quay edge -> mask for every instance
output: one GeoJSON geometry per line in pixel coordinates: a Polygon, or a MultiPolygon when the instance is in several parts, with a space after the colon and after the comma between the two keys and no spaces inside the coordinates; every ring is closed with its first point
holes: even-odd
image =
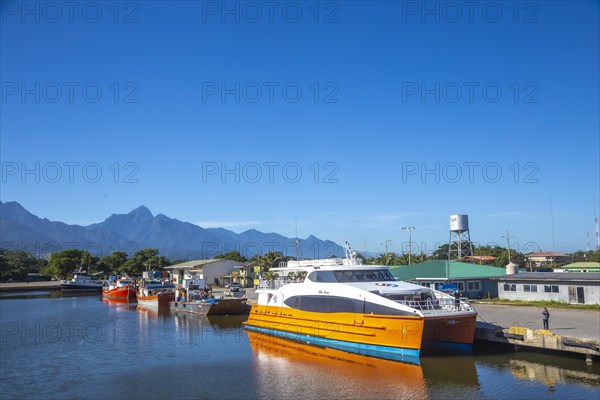
{"type": "Polygon", "coordinates": [[[60,281],[39,281],[37,282],[18,282],[0,283],[0,292],[13,292],[39,290],[60,290],[60,281]]]}
{"type": "Polygon", "coordinates": [[[586,363],[592,364],[593,360],[600,361],[600,341],[591,339],[583,339],[558,335],[554,334],[550,331],[541,329],[539,330],[534,330],[523,327],[518,327],[512,326],[508,328],[504,328],[498,325],[477,321],[475,331],[475,342],[482,342],[501,343],[507,345],[512,345],[517,352],[521,348],[525,348],[542,352],[564,354],[580,354],[585,356],[586,363]]]}

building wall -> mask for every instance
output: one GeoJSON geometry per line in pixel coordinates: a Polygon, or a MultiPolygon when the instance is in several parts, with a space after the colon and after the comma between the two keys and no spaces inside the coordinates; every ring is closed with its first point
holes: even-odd
{"type": "Polygon", "coordinates": [[[513,300],[538,301],[555,301],[569,303],[577,303],[577,300],[571,301],[569,293],[569,287],[583,287],[584,297],[585,304],[600,304],[600,284],[592,282],[563,282],[533,281],[529,282],[517,281],[498,281],[498,297],[502,299],[513,300]],[[558,292],[545,292],[545,286],[557,286],[558,292]],[[532,285],[536,285],[537,292],[525,291],[525,285],[530,285],[530,290],[532,285]],[[515,291],[506,291],[504,284],[515,285],[515,291]]]}
{"type": "Polygon", "coordinates": [[[442,280],[430,279],[415,280],[410,282],[429,287],[433,289],[438,289],[438,286],[442,284],[460,284],[460,291],[464,297],[467,297],[471,299],[476,299],[486,297],[489,292],[490,297],[498,297],[498,287],[495,281],[492,281],[487,278],[458,278],[446,281],[442,280]],[[473,287],[477,285],[473,283],[470,286],[468,282],[479,282],[479,290],[473,287]],[[472,290],[468,290],[471,286],[472,290]]]}
{"type": "Polygon", "coordinates": [[[220,284],[221,282],[221,277],[225,275],[230,275],[235,269],[234,267],[240,263],[235,261],[229,260],[219,260],[219,261],[205,265],[203,267],[203,277],[207,284],[213,284],[215,278],[219,279],[220,284]]]}

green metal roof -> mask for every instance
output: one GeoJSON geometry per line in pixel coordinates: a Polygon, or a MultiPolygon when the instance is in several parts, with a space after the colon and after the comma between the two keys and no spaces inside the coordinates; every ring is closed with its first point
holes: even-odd
{"type": "Polygon", "coordinates": [[[577,269],[586,268],[600,268],[600,262],[576,262],[574,263],[568,264],[558,268],[568,269],[573,268],[577,269]]]}
{"type": "Polygon", "coordinates": [[[394,266],[390,267],[391,273],[399,280],[413,280],[416,278],[434,278],[441,279],[446,278],[450,279],[471,278],[496,277],[505,275],[505,269],[483,265],[460,262],[456,261],[437,260],[406,266],[394,266]]]}

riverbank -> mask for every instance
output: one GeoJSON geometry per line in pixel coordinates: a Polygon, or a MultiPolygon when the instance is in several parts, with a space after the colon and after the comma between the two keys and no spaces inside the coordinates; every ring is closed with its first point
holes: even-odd
{"type": "Polygon", "coordinates": [[[20,291],[37,290],[60,290],[60,281],[39,281],[37,282],[18,282],[0,283],[0,292],[20,291]]]}

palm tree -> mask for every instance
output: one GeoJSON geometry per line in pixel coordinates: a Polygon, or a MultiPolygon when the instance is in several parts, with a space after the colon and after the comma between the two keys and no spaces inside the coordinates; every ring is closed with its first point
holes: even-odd
{"type": "Polygon", "coordinates": [[[281,261],[285,260],[285,259],[282,253],[278,252],[269,252],[258,258],[258,263],[263,269],[268,270],[269,270],[274,267],[281,261]]]}
{"type": "Polygon", "coordinates": [[[279,274],[276,272],[272,271],[269,271],[264,274],[264,279],[269,280],[274,280],[278,278],[279,278],[279,274]]]}

